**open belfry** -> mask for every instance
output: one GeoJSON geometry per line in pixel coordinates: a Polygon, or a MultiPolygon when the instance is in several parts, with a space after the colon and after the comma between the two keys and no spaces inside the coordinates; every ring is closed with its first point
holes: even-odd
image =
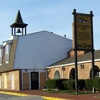
{"type": "Polygon", "coordinates": [[[23,22],[20,12],[20,11],[19,9],[16,17],[15,23],[14,23],[10,26],[12,30],[10,31],[12,31],[12,35],[17,35],[17,33],[21,35],[26,35],[26,28],[28,24],[24,23],[23,22]],[[17,29],[17,30],[16,31],[16,29],[17,29]]]}

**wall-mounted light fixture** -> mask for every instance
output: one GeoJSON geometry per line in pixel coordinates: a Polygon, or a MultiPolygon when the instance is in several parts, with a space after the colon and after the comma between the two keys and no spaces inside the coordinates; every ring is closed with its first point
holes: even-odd
{"type": "Polygon", "coordinates": [[[27,69],[25,69],[25,72],[27,72],[27,69]]]}
{"type": "Polygon", "coordinates": [[[51,70],[49,69],[46,70],[49,72],[51,72],[51,70]]]}
{"type": "Polygon", "coordinates": [[[65,71],[65,67],[62,67],[62,71],[65,71]]]}
{"type": "Polygon", "coordinates": [[[6,72],[6,75],[10,74],[6,72]]]}
{"type": "Polygon", "coordinates": [[[85,65],[81,64],[79,65],[81,69],[84,69],[84,66],[85,65]]]}

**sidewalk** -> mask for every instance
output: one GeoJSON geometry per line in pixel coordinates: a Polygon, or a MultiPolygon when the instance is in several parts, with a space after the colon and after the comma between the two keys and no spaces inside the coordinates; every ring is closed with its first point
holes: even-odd
{"type": "Polygon", "coordinates": [[[0,93],[6,94],[7,93],[12,95],[25,96],[32,95],[36,95],[41,96],[47,100],[100,100],[100,93],[98,94],[87,94],[75,95],[71,95],[64,93],[50,93],[45,91],[39,90],[34,90],[20,91],[8,91],[0,90],[0,93]]]}

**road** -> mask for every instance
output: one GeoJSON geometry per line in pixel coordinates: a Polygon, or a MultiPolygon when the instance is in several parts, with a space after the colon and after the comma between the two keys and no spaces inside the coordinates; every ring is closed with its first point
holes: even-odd
{"type": "Polygon", "coordinates": [[[4,94],[0,94],[0,100],[45,100],[39,96],[31,96],[33,95],[21,97],[17,96],[9,95],[4,94]]]}

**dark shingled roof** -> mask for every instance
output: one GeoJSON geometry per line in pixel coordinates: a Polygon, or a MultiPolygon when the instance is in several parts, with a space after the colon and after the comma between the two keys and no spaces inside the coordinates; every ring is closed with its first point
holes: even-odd
{"type": "Polygon", "coordinates": [[[17,15],[15,22],[16,23],[24,24],[23,23],[23,22],[20,11],[19,9],[17,15]]]}
{"type": "Polygon", "coordinates": [[[28,24],[24,23],[23,22],[20,11],[19,9],[16,17],[15,23],[14,23],[9,27],[22,27],[23,28],[27,26],[27,25],[28,24]]]}
{"type": "MultiPolygon", "coordinates": [[[[75,63],[73,62],[75,62],[75,58],[73,57],[68,57],[70,58],[66,58],[55,63],[49,66],[52,66],[50,67],[55,66],[65,64],[75,63]]],[[[87,53],[81,56],[78,56],[78,62],[90,60],[92,60],[92,53],[90,52],[88,53],[87,53]]],[[[94,59],[100,59],[100,50],[96,50],[95,52],[94,50],[94,59]]]]}

